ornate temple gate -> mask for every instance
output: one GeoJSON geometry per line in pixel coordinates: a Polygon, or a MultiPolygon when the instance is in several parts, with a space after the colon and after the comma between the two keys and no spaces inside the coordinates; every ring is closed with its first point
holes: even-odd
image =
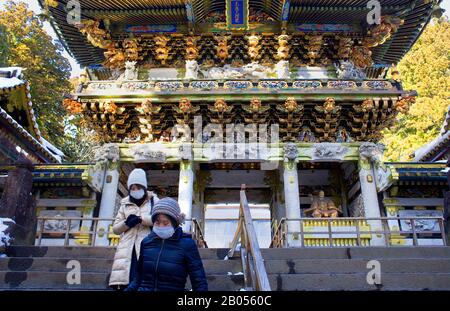
{"type": "MultiPolygon", "coordinates": [[[[383,170],[384,165],[380,161],[382,152],[377,145],[370,143],[317,143],[313,144],[299,143],[281,143],[277,148],[276,156],[269,160],[255,159],[251,161],[205,161],[202,145],[188,151],[185,144],[165,143],[149,143],[136,145],[122,144],[107,144],[98,151],[99,161],[97,165],[102,167],[105,173],[99,211],[99,218],[113,218],[117,208],[117,196],[127,196],[125,184],[129,172],[136,167],[142,168],[147,171],[150,188],[161,196],[176,197],[188,220],[184,227],[185,231],[191,231],[191,220],[197,219],[202,229],[205,229],[205,205],[217,203],[239,203],[238,191],[241,184],[247,184],[247,193],[250,203],[269,204],[271,213],[271,221],[274,228],[284,218],[287,223],[287,246],[312,246],[300,244],[300,219],[307,217],[305,210],[311,206],[312,194],[315,198],[319,190],[325,191],[328,201],[339,207],[342,216],[376,218],[381,217],[378,193],[380,187],[385,187],[391,177],[389,170],[383,170]]],[[[382,235],[372,235],[370,245],[383,245],[385,242],[382,235]]],[[[366,224],[375,231],[382,230],[381,221],[371,220],[366,224]]],[[[99,222],[98,231],[107,230],[108,222],[99,222]]],[[[106,234],[104,243],[109,244],[106,234]]]]}
{"type": "MultiPolygon", "coordinates": [[[[103,218],[95,226],[98,242],[107,245],[116,238],[107,233],[120,197],[127,195],[126,178],[133,168],[140,167],[147,170],[150,188],[162,196],[176,197],[188,220],[183,229],[192,231],[192,219],[197,219],[204,230],[205,206],[212,202],[234,201],[241,184],[247,184],[248,200],[269,204],[274,237],[283,235],[283,246],[316,246],[381,245],[398,239],[383,233],[386,228],[399,232],[401,223],[383,220],[381,216],[398,215],[398,206],[406,201],[397,198],[397,192],[411,176],[382,161],[383,148],[377,144],[382,130],[392,124],[399,113],[405,113],[414,102],[416,92],[403,90],[397,74],[388,79],[385,74],[392,63],[397,63],[416,40],[434,10],[434,1],[424,1],[414,6],[406,5],[392,6],[383,2],[380,23],[365,26],[369,10],[363,0],[347,1],[324,0],[321,6],[303,1],[245,1],[243,20],[235,25],[223,1],[212,1],[208,7],[199,1],[175,1],[166,7],[149,0],[144,5],[135,1],[84,1],[82,19],[75,25],[68,25],[62,4],[48,9],[67,46],[87,69],[75,93],[63,102],[68,110],[83,117],[89,127],[95,131],[105,144],[97,153],[95,164],[80,168],[83,172],[75,184],[84,189],[85,216],[97,216],[103,218]],[[211,137],[228,132],[227,126],[244,129],[244,140],[224,138],[224,143],[244,143],[246,134],[260,136],[270,146],[271,153],[224,158],[211,151],[211,137]],[[326,214],[339,210],[336,222],[309,219],[317,206],[325,206],[326,214]],[[314,232],[328,233],[341,230],[337,239],[322,237],[314,232]],[[359,229],[373,231],[359,235],[359,229]],[[96,204],[90,211],[94,195],[96,204]],[[131,20],[138,24],[129,26],[131,20]]],[[[423,173],[411,164],[411,168],[420,180],[423,173]]],[[[426,204],[440,204],[440,200],[428,200],[426,204]]],[[[417,242],[417,232],[413,232],[413,243],[417,242]]],[[[65,177],[68,167],[60,169],[65,177]]],[[[43,168],[53,173],[59,169],[43,168]]]]}

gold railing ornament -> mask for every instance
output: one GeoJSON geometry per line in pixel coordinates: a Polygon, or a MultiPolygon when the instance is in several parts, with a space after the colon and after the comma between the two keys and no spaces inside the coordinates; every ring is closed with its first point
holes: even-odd
{"type": "Polygon", "coordinates": [[[290,219],[282,218],[272,232],[272,241],[270,245],[271,248],[281,248],[287,246],[287,238],[289,225],[294,224],[296,229],[300,231],[295,233],[301,242],[300,247],[369,247],[373,236],[383,236],[386,247],[404,246],[409,239],[410,246],[414,247],[427,245],[422,243],[420,239],[429,238],[433,235],[435,240],[440,240],[443,246],[447,245],[444,221],[443,217],[382,217],[376,218],[354,217],[342,217],[338,218],[302,218],[290,219]],[[427,221],[436,221],[439,229],[431,231],[422,228],[419,224],[427,221]],[[377,221],[381,224],[380,228],[373,229],[370,224],[377,221]],[[399,230],[398,224],[402,223],[405,227],[399,230]],[[391,225],[396,222],[398,225],[391,225]]]}

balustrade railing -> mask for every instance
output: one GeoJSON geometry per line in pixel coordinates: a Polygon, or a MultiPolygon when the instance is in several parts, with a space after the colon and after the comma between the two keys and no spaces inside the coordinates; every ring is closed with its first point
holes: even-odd
{"type": "Polygon", "coordinates": [[[290,219],[282,218],[274,229],[272,235],[271,248],[287,247],[288,234],[292,235],[291,239],[296,240],[300,240],[300,246],[320,246],[331,247],[348,246],[365,247],[370,246],[374,236],[382,237],[385,246],[416,246],[447,245],[444,223],[443,217],[383,217],[375,218],[353,217],[341,218],[304,218],[290,219]],[[289,226],[297,231],[289,232],[289,226]]]}
{"type": "MultiPolygon", "coordinates": [[[[120,235],[115,235],[112,229],[114,218],[79,217],[66,217],[40,216],[37,219],[36,245],[39,246],[43,245],[43,239],[57,239],[62,240],[62,246],[81,246],[88,247],[101,246],[97,243],[98,238],[102,238],[106,235],[108,242],[108,246],[115,246],[119,243],[120,235]],[[99,222],[102,222],[102,227],[106,224],[108,229],[99,228],[99,222]]],[[[197,219],[187,220],[192,222],[192,238],[196,240],[198,247],[208,247],[197,219]]]]}

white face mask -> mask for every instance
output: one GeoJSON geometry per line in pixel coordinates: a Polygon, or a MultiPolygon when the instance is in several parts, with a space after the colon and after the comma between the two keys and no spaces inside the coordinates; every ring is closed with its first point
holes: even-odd
{"type": "Polygon", "coordinates": [[[136,199],[138,200],[143,198],[145,194],[145,191],[142,189],[138,190],[134,190],[130,191],[130,196],[131,196],[136,199]]]}
{"type": "Polygon", "coordinates": [[[153,230],[161,239],[167,239],[173,236],[175,229],[174,230],[173,226],[169,226],[161,227],[155,226],[154,225],[153,230]]]}

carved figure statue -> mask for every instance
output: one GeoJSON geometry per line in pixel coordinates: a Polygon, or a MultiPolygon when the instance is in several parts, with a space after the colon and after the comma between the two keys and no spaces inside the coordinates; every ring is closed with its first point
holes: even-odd
{"type": "Polygon", "coordinates": [[[125,72],[120,76],[118,80],[127,80],[125,81],[133,80],[137,80],[138,78],[138,71],[136,67],[136,63],[135,61],[131,62],[132,61],[129,61],[125,62],[125,72]]]}
{"type": "Polygon", "coordinates": [[[331,199],[325,198],[324,191],[320,191],[318,196],[312,198],[312,203],[310,208],[305,210],[304,213],[307,214],[311,213],[314,218],[338,218],[339,213],[343,213],[341,209],[335,206],[331,199]]]}
{"type": "Polygon", "coordinates": [[[285,60],[281,60],[276,63],[275,68],[278,80],[279,79],[289,79],[290,77],[289,65],[289,61],[285,60]]]}
{"type": "Polygon", "coordinates": [[[198,79],[199,67],[199,66],[196,60],[186,60],[186,64],[185,66],[186,70],[185,75],[185,79],[198,79]]]}
{"type": "Polygon", "coordinates": [[[354,64],[350,61],[340,61],[340,63],[335,65],[336,70],[338,78],[341,79],[345,79],[356,80],[365,79],[366,75],[363,70],[356,68],[354,64]]]}

